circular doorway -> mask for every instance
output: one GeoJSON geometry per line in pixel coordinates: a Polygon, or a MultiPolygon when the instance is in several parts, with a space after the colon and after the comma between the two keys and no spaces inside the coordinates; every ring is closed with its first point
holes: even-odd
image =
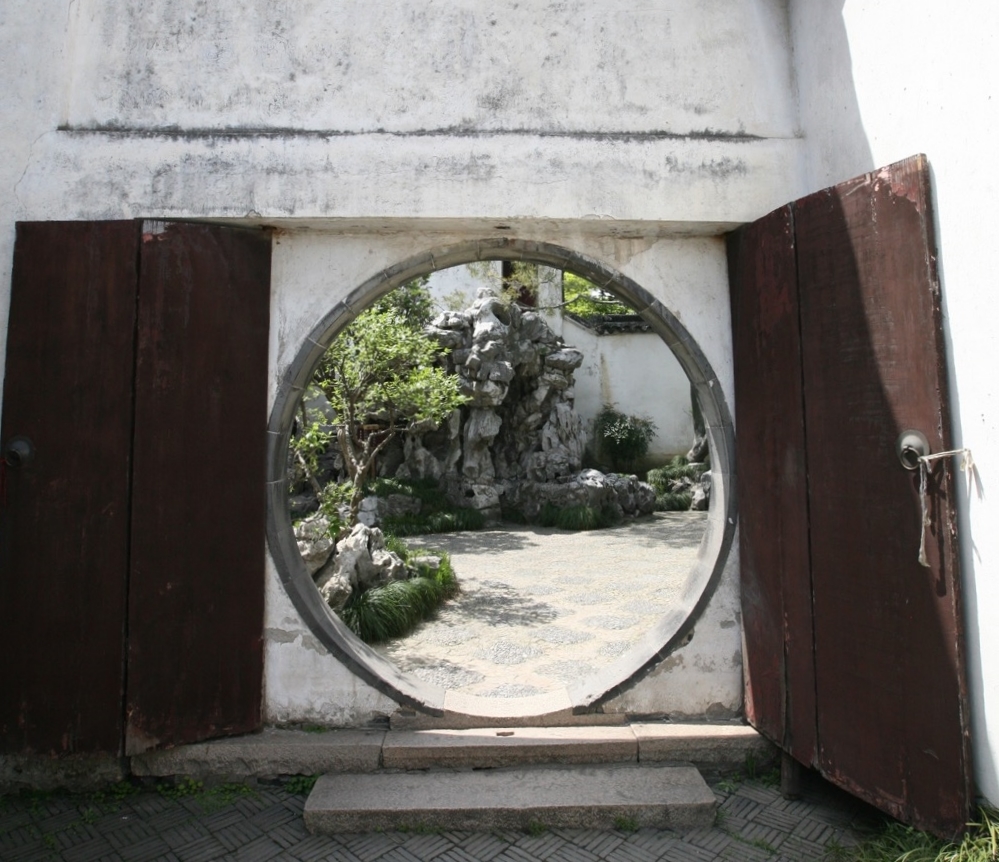
{"type": "Polygon", "coordinates": [[[505,238],[467,242],[432,250],[406,260],[366,281],[330,310],[313,329],[280,382],[270,419],[268,469],[268,545],[283,585],[301,617],[316,638],[355,674],[401,704],[431,715],[452,714],[486,718],[538,716],[568,710],[575,712],[593,711],[649,671],[685,641],[716,587],[733,542],[735,520],[732,472],[734,437],[731,415],[716,376],[703,352],[677,317],[636,282],[594,259],[552,244],[505,238]],[[296,409],[327,347],[360,312],[393,289],[417,277],[460,264],[500,260],[527,261],[577,274],[628,303],[666,344],[691,382],[704,418],[711,453],[712,497],[698,558],[676,603],[630,650],[610,664],[560,689],[532,697],[490,698],[463,694],[407,675],[353,635],[322,600],[298,552],[287,503],[287,452],[296,409]]]}

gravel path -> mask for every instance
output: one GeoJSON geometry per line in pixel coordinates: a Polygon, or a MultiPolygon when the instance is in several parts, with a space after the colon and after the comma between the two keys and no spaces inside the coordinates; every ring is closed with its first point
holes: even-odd
{"type": "Polygon", "coordinates": [[[610,529],[584,532],[511,525],[498,529],[410,538],[409,546],[448,550],[463,592],[405,639],[376,648],[384,657],[423,680],[468,694],[491,697],[523,697],[557,689],[594,672],[629,649],[665,612],[680,591],[694,563],[705,525],[705,512],[659,513],[610,529]]]}

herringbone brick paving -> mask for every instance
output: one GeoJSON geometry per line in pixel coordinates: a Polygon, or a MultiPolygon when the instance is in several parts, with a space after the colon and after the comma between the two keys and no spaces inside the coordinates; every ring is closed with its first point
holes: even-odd
{"type": "Polygon", "coordinates": [[[73,862],[184,862],[294,860],[301,862],[610,862],[815,862],[828,859],[849,859],[849,851],[879,819],[870,808],[812,776],[807,776],[802,800],[784,801],[776,788],[755,781],[715,785],[719,813],[714,827],[679,833],[652,829],[606,831],[551,829],[536,835],[512,832],[372,833],[315,837],[306,831],[301,814],[306,799],[281,787],[225,788],[174,798],[149,790],[112,797],[102,796],[21,794],[0,797],[0,861],[5,862],[38,862],[52,859],[73,862]]]}

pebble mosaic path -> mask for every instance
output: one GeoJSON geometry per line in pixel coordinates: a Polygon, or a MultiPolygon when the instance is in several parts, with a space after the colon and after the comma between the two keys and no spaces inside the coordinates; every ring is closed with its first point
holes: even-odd
{"type": "Polygon", "coordinates": [[[705,526],[706,512],[660,513],[610,529],[581,532],[513,525],[498,529],[410,538],[409,546],[448,550],[463,592],[406,638],[377,648],[383,656],[424,681],[472,695],[491,697],[525,697],[555,690],[592,673],[630,649],[666,611],[679,594],[695,562],[705,526]]]}

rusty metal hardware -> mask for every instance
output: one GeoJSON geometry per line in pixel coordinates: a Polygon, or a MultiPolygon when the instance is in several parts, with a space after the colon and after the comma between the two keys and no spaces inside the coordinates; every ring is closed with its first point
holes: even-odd
{"type": "Polygon", "coordinates": [[[926,436],[920,431],[909,429],[901,433],[896,442],[896,453],[902,466],[907,470],[913,471],[919,468],[920,459],[930,454],[930,448],[926,436]]]}
{"type": "Polygon", "coordinates": [[[35,458],[35,447],[29,438],[22,436],[16,436],[9,439],[3,449],[2,459],[8,467],[15,469],[29,465],[35,458]]]}

